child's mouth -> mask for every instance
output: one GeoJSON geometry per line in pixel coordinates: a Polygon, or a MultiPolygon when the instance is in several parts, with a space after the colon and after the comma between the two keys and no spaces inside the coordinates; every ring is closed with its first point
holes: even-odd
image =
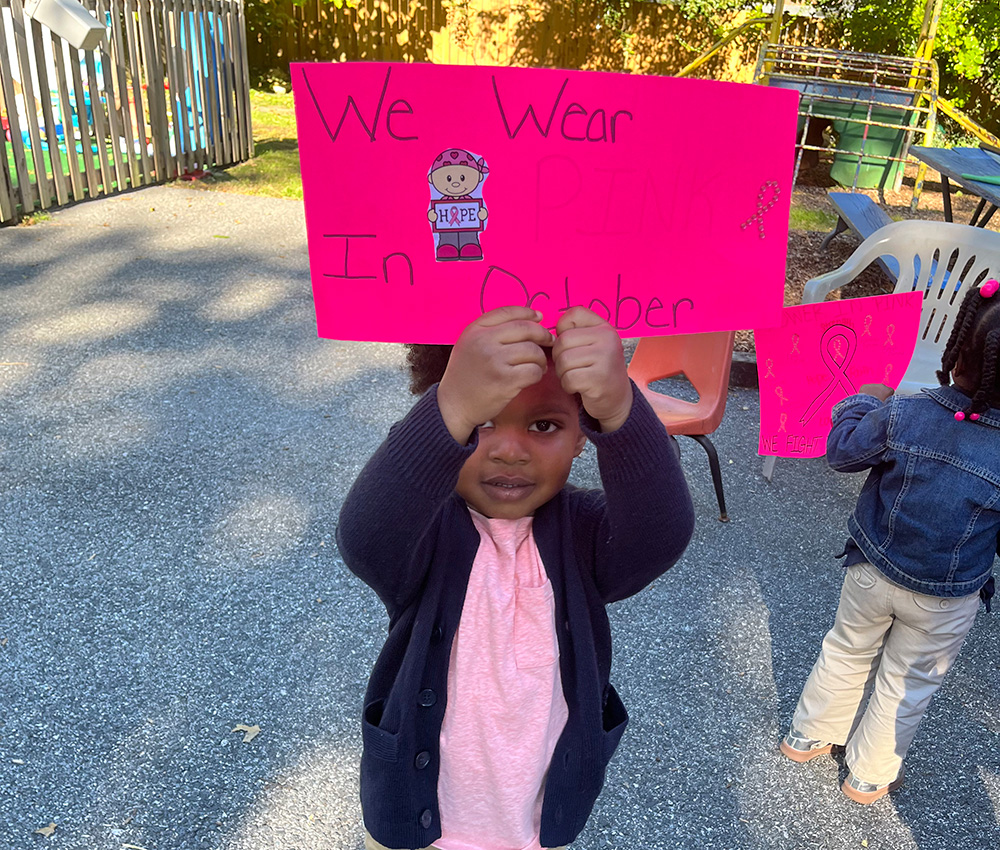
{"type": "Polygon", "coordinates": [[[513,500],[519,498],[529,491],[534,486],[531,481],[521,478],[496,477],[483,481],[483,487],[495,498],[501,500],[513,500]]]}

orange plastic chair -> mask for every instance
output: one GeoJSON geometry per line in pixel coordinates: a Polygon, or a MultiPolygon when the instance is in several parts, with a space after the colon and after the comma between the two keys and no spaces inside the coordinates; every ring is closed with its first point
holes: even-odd
{"type": "Polygon", "coordinates": [[[728,522],[717,450],[707,435],[715,431],[723,418],[726,404],[735,333],[731,331],[641,338],[627,367],[629,375],[649,402],[669,434],[688,436],[697,441],[707,453],[720,512],[719,521],[728,522]],[[681,375],[685,376],[699,396],[697,402],[691,402],[650,389],[650,385],[662,379],[681,375]]]}

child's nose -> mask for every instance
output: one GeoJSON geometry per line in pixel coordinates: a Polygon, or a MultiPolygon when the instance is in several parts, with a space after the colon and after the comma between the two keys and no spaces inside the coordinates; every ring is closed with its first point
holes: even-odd
{"type": "Polygon", "coordinates": [[[490,438],[488,453],[489,459],[505,463],[524,463],[530,458],[526,442],[521,434],[517,429],[507,428],[496,428],[490,438]]]}

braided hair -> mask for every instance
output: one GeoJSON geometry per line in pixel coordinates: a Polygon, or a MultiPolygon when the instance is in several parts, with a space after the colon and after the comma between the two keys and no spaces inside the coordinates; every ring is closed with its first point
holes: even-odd
{"type": "Polygon", "coordinates": [[[957,419],[969,418],[975,420],[990,407],[1000,407],[1000,298],[996,294],[1000,284],[992,279],[977,287],[970,287],[963,300],[942,358],[942,367],[936,374],[941,385],[951,385],[953,375],[957,375],[963,383],[975,389],[968,408],[955,415],[957,419]]]}

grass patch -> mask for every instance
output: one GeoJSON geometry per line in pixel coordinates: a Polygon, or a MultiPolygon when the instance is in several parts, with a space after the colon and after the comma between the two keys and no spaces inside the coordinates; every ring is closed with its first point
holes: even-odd
{"type": "Polygon", "coordinates": [[[790,210],[789,226],[790,230],[816,231],[831,230],[837,222],[837,215],[825,211],[796,206],[794,200],[790,210]]]}
{"type": "Polygon", "coordinates": [[[301,200],[303,196],[293,98],[291,93],[279,94],[251,89],[251,115],[256,153],[252,159],[224,170],[215,170],[211,176],[195,183],[184,185],[203,189],[269,197],[288,198],[301,200]]]}

